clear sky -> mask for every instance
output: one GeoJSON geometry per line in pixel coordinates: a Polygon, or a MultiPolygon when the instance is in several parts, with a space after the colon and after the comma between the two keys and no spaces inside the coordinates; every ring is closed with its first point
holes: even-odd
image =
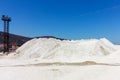
{"type": "MultiPolygon", "coordinates": [[[[61,37],[59,38],[73,39],[100,38],[106,37],[108,39],[114,42],[119,42],[120,44],[120,0],[0,0],[0,16],[2,16],[4,14],[9,16],[12,17],[12,21],[10,25],[10,32],[16,34],[31,37],[48,35],[52,36],[61,37]]],[[[0,23],[0,31],[3,31],[3,24],[1,20],[0,23]]]]}

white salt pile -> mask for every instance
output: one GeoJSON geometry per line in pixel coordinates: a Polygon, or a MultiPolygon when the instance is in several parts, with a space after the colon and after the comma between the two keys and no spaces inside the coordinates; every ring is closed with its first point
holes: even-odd
{"type": "Polygon", "coordinates": [[[57,39],[51,38],[38,38],[40,39],[34,38],[36,39],[33,39],[27,42],[22,46],[16,50],[17,56],[19,56],[19,58],[29,59],[38,58],[42,60],[46,60],[59,61],[57,62],[62,61],[78,61],[82,58],[84,57],[101,56],[105,56],[110,54],[116,51],[117,49],[117,47],[111,43],[111,42],[104,38],[98,40],[98,39],[82,40],[72,40],[74,41],[64,40],[62,41],[57,39]]]}
{"type": "Polygon", "coordinates": [[[74,41],[64,40],[62,41],[57,39],[49,38],[50,39],[44,38],[41,38],[37,39],[33,39],[25,43],[24,45],[17,49],[15,59],[13,55],[14,54],[10,54],[6,57],[0,57],[0,70],[1,80],[15,80],[13,79],[20,80],[66,80],[120,80],[120,46],[116,45],[113,45],[111,42],[104,38],[103,39],[79,40],[74,41]],[[80,65],[74,66],[73,64],[71,65],[65,66],[67,65],[66,62],[74,63],[73,62],[80,64],[80,65]],[[53,63],[56,62],[61,63],[66,64],[61,66],[53,63]],[[52,63],[52,66],[48,66],[49,63],[52,63]],[[93,64],[88,64],[90,61],[93,64]],[[89,62],[88,63],[85,63],[83,62],[89,62]],[[81,66],[82,61],[83,63],[82,65],[81,66]],[[8,74],[7,76],[6,78],[6,74],[8,74]],[[43,63],[46,62],[45,64],[43,63]],[[44,67],[42,66],[45,65],[44,67]]]}

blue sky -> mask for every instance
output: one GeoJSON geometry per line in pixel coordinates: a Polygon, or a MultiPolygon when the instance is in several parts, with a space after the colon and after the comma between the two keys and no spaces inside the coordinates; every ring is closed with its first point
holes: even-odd
{"type": "MultiPolygon", "coordinates": [[[[4,14],[9,16],[12,17],[12,21],[10,25],[10,32],[16,34],[30,37],[39,36],[49,35],[63,38],[70,39],[80,39],[97,38],[101,38],[105,37],[110,40],[114,42],[120,42],[120,0],[0,0],[0,14],[1,16],[4,14]]],[[[3,31],[3,24],[1,20],[0,23],[0,31],[3,31]]]]}

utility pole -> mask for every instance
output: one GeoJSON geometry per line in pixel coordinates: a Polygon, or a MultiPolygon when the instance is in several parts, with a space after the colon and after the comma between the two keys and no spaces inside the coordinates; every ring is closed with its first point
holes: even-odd
{"type": "Polygon", "coordinates": [[[2,18],[1,18],[4,23],[4,50],[3,51],[5,55],[5,53],[9,54],[9,23],[11,20],[11,18],[7,16],[3,15],[2,14],[2,18]]]}

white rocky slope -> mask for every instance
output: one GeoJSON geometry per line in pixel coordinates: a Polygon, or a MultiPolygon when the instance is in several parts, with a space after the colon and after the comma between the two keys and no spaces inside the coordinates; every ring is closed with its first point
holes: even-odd
{"type": "Polygon", "coordinates": [[[98,40],[98,39],[82,40],[75,40],[71,41],[67,40],[63,40],[63,41],[51,38],[47,39],[48,38],[42,38],[36,39],[37,38],[33,39],[27,42],[22,46],[16,50],[17,56],[20,58],[25,59],[29,59],[38,58],[42,60],[46,60],[50,61],[48,60],[59,62],[63,62],[63,61],[67,62],[72,61],[78,61],[83,58],[86,57],[102,57],[108,55],[117,51],[118,49],[118,47],[117,47],[111,43],[111,42],[104,38],[98,40]]]}

